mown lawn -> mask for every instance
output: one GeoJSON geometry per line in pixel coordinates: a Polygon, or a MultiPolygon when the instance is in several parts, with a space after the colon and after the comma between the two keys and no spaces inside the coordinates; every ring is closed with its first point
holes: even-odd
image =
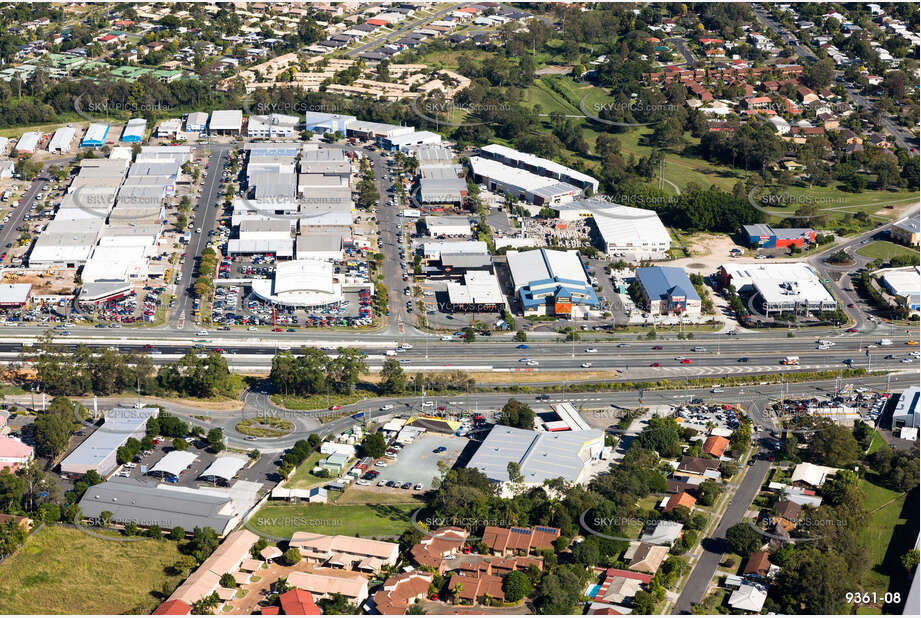
{"type": "Polygon", "coordinates": [[[127,542],[109,541],[93,537],[76,529],[57,526],[47,526],[29,536],[21,551],[0,565],[0,614],[149,614],[161,601],[160,592],[165,583],[170,591],[180,582],[180,576],[168,576],[164,569],[178,560],[180,555],[175,541],[145,539],[127,542]]]}
{"type": "Polygon", "coordinates": [[[857,250],[859,255],[873,259],[880,259],[887,261],[898,256],[913,256],[917,258],[919,254],[918,251],[902,245],[887,241],[875,241],[857,250]]]}
{"type": "Polygon", "coordinates": [[[316,466],[320,459],[324,459],[326,456],[316,451],[308,457],[297,469],[285,486],[294,489],[307,489],[319,484],[327,483],[331,480],[329,477],[325,478],[316,476],[310,472],[316,466]]]}
{"type": "Polygon", "coordinates": [[[333,504],[285,505],[270,504],[264,507],[254,515],[247,525],[250,530],[281,538],[289,538],[296,531],[304,531],[328,535],[356,535],[374,537],[394,537],[399,535],[410,526],[412,513],[420,507],[416,504],[376,505],[357,505],[341,506],[333,504]]]}

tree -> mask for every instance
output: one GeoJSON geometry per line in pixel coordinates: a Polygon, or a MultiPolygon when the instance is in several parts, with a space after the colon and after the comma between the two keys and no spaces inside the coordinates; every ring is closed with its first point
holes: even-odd
{"type": "Polygon", "coordinates": [[[712,506],[715,502],[720,492],[719,485],[713,481],[708,479],[703,482],[699,485],[697,498],[701,505],[706,506],[712,506]]]}
{"type": "Polygon", "coordinates": [[[841,467],[851,464],[859,458],[859,446],[851,430],[828,419],[822,419],[815,424],[815,429],[807,446],[806,450],[810,459],[821,464],[836,467],[841,467]]]}
{"type": "Polygon", "coordinates": [[[640,447],[653,450],[663,457],[675,457],[679,455],[681,450],[678,426],[674,419],[661,417],[652,417],[637,438],[637,443],[640,447]]]}
{"type": "Polygon", "coordinates": [[[406,389],[406,376],[404,371],[398,360],[394,358],[387,358],[384,363],[381,370],[381,377],[380,390],[381,394],[400,394],[406,389]]]}
{"type": "Polygon", "coordinates": [[[534,426],[535,412],[526,404],[515,399],[509,399],[502,409],[502,416],[506,424],[512,427],[531,430],[534,426]]]}
{"type": "Polygon", "coordinates": [[[186,535],[185,529],[179,526],[176,526],[171,529],[169,536],[170,540],[177,541],[184,539],[186,535]]]}
{"type": "Polygon", "coordinates": [[[921,560],[921,552],[917,549],[909,549],[900,559],[901,564],[906,571],[910,573],[915,569],[921,560]]]}
{"type": "Polygon", "coordinates": [[[523,330],[518,330],[514,336],[513,339],[517,342],[525,342],[528,340],[527,335],[523,330]]]}
{"type": "Polygon", "coordinates": [[[503,579],[503,591],[506,601],[516,603],[525,597],[531,592],[532,586],[527,576],[521,571],[516,570],[507,573],[503,579]]]}
{"type": "Polygon", "coordinates": [[[191,611],[192,615],[205,615],[212,614],[214,609],[217,608],[220,603],[220,599],[215,591],[208,596],[201,599],[193,603],[191,611]]]}
{"type": "Polygon", "coordinates": [[[172,442],[172,446],[175,450],[180,451],[184,451],[188,450],[189,446],[186,440],[182,438],[175,438],[172,442]]]}
{"type": "Polygon", "coordinates": [[[224,573],[221,577],[219,581],[220,586],[226,588],[236,588],[237,584],[232,574],[228,573],[224,573]]]}
{"type": "Polygon", "coordinates": [[[206,438],[210,448],[213,452],[218,453],[224,450],[225,446],[223,440],[223,436],[221,428],[213,428],[208,431],[206,438]]]}
{"type": "Polygon", "coordinates": [[[464,341],[467,343],[475,342],[476,336],[475,330],[469,326],[464,328],[463,332],[464,334],[464,341]]]}
{"type": "Polygon", "coordinates": [[[756,530],[747,522],[740,522],[729,528],[726,533],[726,539],[732,552],[741,556],[747,556],[761,548],[763,541],[761,534],[756,530]]]}
{"type": "Polygon", "coordinates": [[[376,458],[382,457],[385,453],[387,445],[383,435],[378,432],[366,434],[360,445],[363,457],[364,456],[376,458]]]}
{"type": "Polygon", "coordinates": [[[580,543],[575,546],[572,552],[573,560],[578,564],[588,566],[592,566],[598,563],[601,557],[601,554],[597,543],[593,537],[588,537],[580,543]]]}
{"type": "Polygon", "coordinates": [[[353,605],[349,603],[346,597],[339,593],[335,593],[330,597],[319,600],[317,604],[321,607],[323,614],[330,615],[354,615],[358,614],[357,608],[353,605]]]}
{"type": "Polygon", "coordinates": [[[510,483],[516,484],[521,483],[523,479],[518,462],[513,461],[509,461],[507,465],[507,472],[509,479],[510,483]]]}

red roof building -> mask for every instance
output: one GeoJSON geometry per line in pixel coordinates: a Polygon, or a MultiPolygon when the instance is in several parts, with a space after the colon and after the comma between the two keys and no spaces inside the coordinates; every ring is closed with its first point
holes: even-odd
{"type": "Polygon", "coordinates": [[[704,443],[701,451],[716,458],[720,458],[728,447],[730,442],[727,438],[720,436],[709,436],[704,443]]]}
{"type": "Polygon", "coordinates": [[[670,496],[662,512],[667,512],[679,506],[683,506],[692,511],[696,503],[696,498],[687,492],[682,492],[679,494],[674,494],[670,496]]]}
{"type": "Polygon", "coordinates": [[[279,595],[279,601],[283,615],[321,615],[322,611],[314,602],[312,594],[308,591],[296,588],[279,595]]]}
{"type": "Polygon", "coordinates": [[[495,555],[503,555],[520,554],[524,555],[544,549],[553,549],[553,543],[560,535],[560,529],[543,526],[537,526],[533,529],[516,527],[510,528],[503,528],[488,526],[484,529],[483,541],[495,555]]]}
{"type": "Polygon", "coordinates": [[[169,600],[162,603],[153,611],[152,615],[190,615],[192,606],[180,600],[169,600]]]}

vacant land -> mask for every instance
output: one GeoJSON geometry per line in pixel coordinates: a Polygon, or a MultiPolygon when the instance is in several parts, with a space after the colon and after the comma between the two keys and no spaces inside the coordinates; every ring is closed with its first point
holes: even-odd
{"type": "Polygon", "coordinates": [[[264,507],[252,518],[247,526],[250,530],[280,538],[290,538],[295,531],[304,531],[328,535],[356,535],[374,537],[396,537],[411,525],[410,520],[412,513],[420,507],[416,504],[390,505],[360,505],[342,506],[331,504],[289,505],[276,505],[272,504],[264,507]]]}
{"type": "Polygon", "coordinates": [[[320,460],[327,456],[316,451],[308,457],[297,469],[294,474],[285,486],[294,489],[308,489],[316,485],[326,483],[330,481],[330,477],[321,477],[313,475],[311,471],[317,465],[320,460]]]}
{"type": "Polygon", "coordinates": [[[861,532],[861,538],[866,544],[870,553],[871,567],[863,577],[861,584],[864,591],[877,592],[878,596],[889,590],[891,578],[904,572],[899,562],[901,555],[913,546],[917,532],[913,536],[903,511],[907,496],[863,480],[860,486],[866,496],[865,505],[870,514],[870,522],[861,532]]]}
{"type": "Polygon", "coordinates": [[[873,259],[879,259],[886,261],[899,256],[913,256],[917,258],[919,254],[918,251],[902,245],[887,241],[875,241],[857,250],[857,254],[873,259]]]}
{"type": "Polygon", "coordinates": [[[90,536],[76,529],[57,526],[47,526],[32,534],[18,553],[0,565],[0,614],[149,614],[161,601],[160,592],[165,584],[170,591],[180,582],[180,577],[166,575],[164,568],[174,564],[180,556],[176,543],[171,541],[145,539],[128,542],[108,541],[90,536]]]}

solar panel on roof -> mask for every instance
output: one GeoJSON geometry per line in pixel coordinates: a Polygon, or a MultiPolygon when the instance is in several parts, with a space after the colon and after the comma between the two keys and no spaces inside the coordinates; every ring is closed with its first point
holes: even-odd
{"type": "Polygon", "coordinates": [[[546,527],[542,526],[536,526],[535,529],[537,531],[552,534],[556,533],[556,529],[546,527]]]}
{"type": "Polygon", "coordinates": [[[518,528],[512,527],[510,530],[515,533],[522,534],[530,535],[531,533],[530,529],[518,528]]]}

